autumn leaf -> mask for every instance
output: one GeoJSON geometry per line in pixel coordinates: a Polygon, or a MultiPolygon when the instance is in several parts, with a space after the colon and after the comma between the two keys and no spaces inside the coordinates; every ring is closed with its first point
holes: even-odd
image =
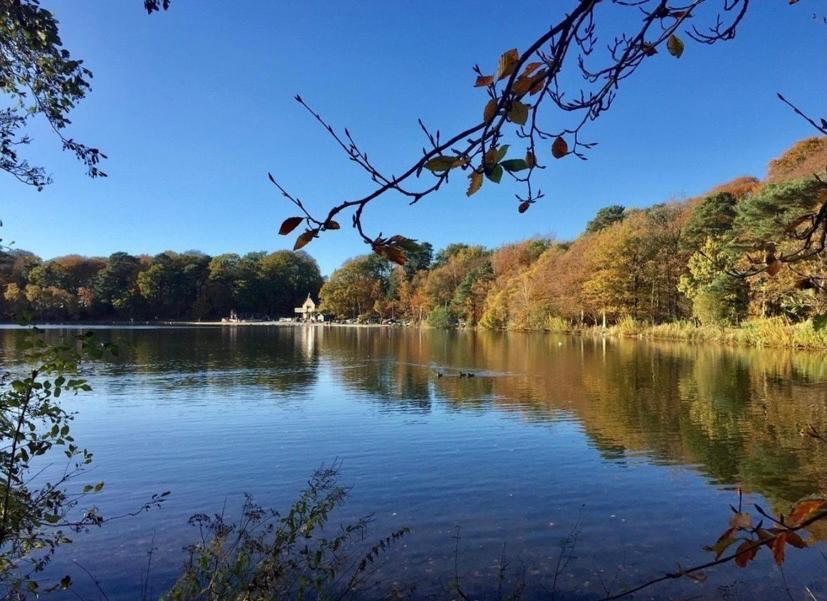
{"type": "Polygon", "coordinates": [[[484,157],[484,161],[487,166],[492,166],[502,160],[506,154],[509,148],[509,144],[505,144],[498,147],[492,147],[486,152],[484,157]]]}
{"type": "Polygon", "coordinates": [[[564,157],[568,152],[568,146],[564,138],[558,136],[554,141],[552,145],[552,155],[558,159],[564,157]]]}
{"type": "Polygon", "coordinates": [[[286,235],[293,231],[303,220],[305,218],[296,216],[298,217],[290,217],[284,220],[279,229],[279,235],[286,235]]]}
{"type": "Polygon", "coordinates": [[[520,76],[514,84],[512,90],[516,96],[520,96],[533,89],[539,85],[542,89],[542,82],[546,74],[546,70],[544,69],[532,76],[525,74],[520,76]]]}
{"type": "Polygon", "coordinates": [[[798,526],[813,514],[827,509],[827,499],[821,498],[809,498],[798,501],[793,507],[788,517],[788,523],[793,526],[798,526]]]}
{"type": "Polygon", "coordinates": [[[500,183],[504,171],[502,165],[496,164],[491,170],[486,172],[486,175],[489,180],[495,183],[500,183]]]}
{"type": "Polygon", "coordinates": [[[533,152],[529,150],[526,153],[526,155],[525,160],[529,167],[529,168],[533,168],[536,164],[536,158],[533,152]]]}
{"type": "Polygon", "coordinates": [[[296,241],[294,245],[293,250],[295,251],[299,250],[308,244],[312,239],[316,237],[318,230],[314,229],[308,229],[299,236],[296,241]]]}
{"type": "Polygon", "coordinates": [[[667,48],[671,55],[679,59],[683,53],[684,49],[684,44],[682,40],[678,37],[672,33],[667,41],[667,48]]]}
{"type": "Polygon", "coordinates": [[[495,99],[490,99],[486,105],[484,111],[484,121],[487,123],[493,120],[496,115],[497,108],[498,104],[495,99]]]}
{"type": "Polygon", "coordinates": [[[502,54],[499,60],[495,76],[498,81],[510,76],[514,71],[519,60],[519,55],[517,49],[511,49],[502,54]]]}
{"type": "Polygon", "coordinates": [[[656,54],[657,54],[657,50],[655,46],[649,43],[643,43],[642,47],[643,53],[647,56],[652,56],[656,54]]]}
{"type": "Polygon", "coordinates": [[[789,530],[786,534],[787,543],[798,549],[806,548],[807,544],[797,533],[789,530]]]}
{"type": "Polygon", "coordinates": [[[781,269],[783,265],[781,261],[776,259],[769,263],[767,267],[766,271],[769,276],[775,276],[781,269]]]}
{"type": "Polygon", "coordinates": [[[483,181],[483,176],[480,172],[472,171],[469,177],[469,185],[466,194],[469,197],[476,193],[481,188],[483,181]]]}
{"type": "Polygon", "coordinates": [[[425,168],[433,172],[445,172],[461,164],[461,159],[457,157],[453,156],[440,155],[431,159],[425,164],[425,168]]]}
{"type": "Polygon", "coordinates": [[[398,247],[405,251],[413,252],[419,250],[420,246],[416,240],[408,238],[404,236],[398,235],[394,235],[389,238],[388,241],[390,245],[398,247]]]}
{"type": "Polygon", "coordinates": [[[503,161],[499,164],[506,170],[510,172],[515,172],[524,170],[529,168],[528,163],[523,159],[510,159],[512,160],[503,161]]]}
{"type": "Polygon", "coordinates": [[[486,76],[479,76],[476,78],[475,87],[484,87],[492,85],[494,81],[493,76],[488,75],[486,76]]]}
{"type": "Polygon", "coordinates": [[[334,220],[330,219],[324,223],[324,229],[327,230],[338,230],[341,228],[340,227],[339,223],[334,220]]]}
{"type": "Polygon", "coordinates": [[[759,549],[759,545],[753,541],[749,540],[742,542],[736,550],[735,562],[737,566],[742,568],[747,566],[750,561],[755,558],[759,549]]]}
{"type": "Polygon", "coordinates": [[[783,531],[778,533],[773,541],[771,546],[774,559],[777,565],[782,565],[784,561],[785,551],[785,546],[787,539],[787,531],[783,531]]]}
{"type": "Polygon", "coordinates": [[[400,265],[404,265],[406,261],[406,257],[403,251],[397,247],[391,246],[383,246],[381,254],[384,256],[390,261],[400,265]]]}
{"type": "Polygon", "coordinates": [[[533,63],[528,63],[525,67],[523,71],[523,75],[530,75],[534,71],[545,63],[539,62],[531,62],[533,63]]]}
{"type": "Polygon", "coordinates": [[[519,125],[523,125],[527,122],[529,111],[529,107],[526,105],[518,101],[514,101],[508,114],[508,118],[513,122],[519,125]]]}
{"type": "Polygon", "coordinates": [[[714,552],[716,560],[719,559],[726,549],[738,540],[734,535],[734,530],[731,528],[725,531],[718,539],[714,545],[705,549],[714,552]]]}
{"type": "Polygon", "coordinates": [[[525,201],[520,204],[518,208],[518,212],[522,214],[523,213],[529,208],[531,203],[529,201],[525,201]]]}

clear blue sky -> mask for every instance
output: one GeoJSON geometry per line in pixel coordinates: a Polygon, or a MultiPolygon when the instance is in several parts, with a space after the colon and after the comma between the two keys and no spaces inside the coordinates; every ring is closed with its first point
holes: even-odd
{"type": "MultiPolygon", "coordinates": [[[[280,220],[295,213],[275,192],[265,175],[270,170],[311,206],[321,208],[367,190],[368,182],[291,98],[298,92],[337,126],[347,126],[380,165],[397,172],[409,163],[423,143],[415,118],[448,132],[471,124],[484,106],[484,92],[472,88],[474,63],[492,68],[501,50],[523,48],[552,22],[549,7],[572,4],[556,0],[513,3],[361,0],[356,2],[174,0],[169,13],[146,17],[140,0],[43,2],[60,16],[65,44],[94,71],[93,92],[74,113],[69,134],[108,153],[106,180],[88,180],[81,168],[44,129],[36,129],[29,157],[46,165],[56,181],[40,194],[0,173],[2,238],[46,257],[70,253],[105,255],[117,250],[140,253],[196,249],[212,254],[288,248],[293,242],[275,235],[280,220]]],[[[377,202],[367,218],[368,227],[432,242],[437,248],[456,240],[492,246],[534,235],[576,236],[599,207],[615,203],[637,206],[694,195],[741,174],[763,175],[767,161],[813,130],[774,98],[778,90],[817,116],[825,107],[825,25],[820,1],[758,0],[734,41],[711,47],[689,43],[680,61],[661,52],[621,88],[617,103],[588,132],[599,143],[588,162],[554,161],[538,181],[549,196],[522,216],[515,211],[514,187],[486,185],[474,199],[466,199],[461,181],[412,208],[395,198],[377,202]]],[[[307,248],[327,274],[346,258],[367,250],[348,227],[316,240],[307,248]]]]}

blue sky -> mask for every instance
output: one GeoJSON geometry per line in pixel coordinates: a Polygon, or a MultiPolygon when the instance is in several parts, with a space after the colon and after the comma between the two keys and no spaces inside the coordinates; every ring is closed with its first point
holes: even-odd
{"type": "MultiPolygon", "coordinates": [[[[39,193],[0,173],[4,240],[47,257],[70,253],[105,256],[117,250],[140,253],[196,249],[212,254],[289,248],[293,241],[275,235],[280,221],[294,213],[265,177],[269,170],[317,210],[367,191],[369,183],[292,99],[297,92],[337,126],[347,126],[378,164],[395,173],[411,163],[424,143],[415,118],[447,133],[474,123],[486,100],[483,91],[472,88],[474,63],[492,70],[501,51],[524,47],[552,22],[548,0],[516,3],[379,1],[343,2],[176,0],[168,13],[146,17],[140,0],[85,0],[72,2],[44,1],[60,17],[64,42],[95,74],[92,94],[75,110],[68,134],[106,151],[108,180],[90,180],[41,125],[34,129],[29,159],[45,164],[56,181],[39,193]]],[[[399,233],[441,246],[457,240],[491,246],[536,235],[576,236],[599,207],[619,203],[634,207],[695,195],[737,175],[763,175],[767,161],[813,131],[774,97],[778,90],[816,116],[825,105],[825,28],[818,0],[804,0],[790,8],[785,0],[761,0],[755,4],[734,41],[711,47],[688,43],[682,59],[659,53],[622,87],[615,106],[587,131],[598,144],[587,161],[553,161],[537,180],[548,196],[524,215],[517,214],[513,185],[488,186],[468,200],[460,180],[412,208],[396,197],[377,201],[365,221],[373,232],[399,233]]],[[[346,258],[367,250],[348,227],[321,237],[307,248],[327,274],[346,258]]]]}

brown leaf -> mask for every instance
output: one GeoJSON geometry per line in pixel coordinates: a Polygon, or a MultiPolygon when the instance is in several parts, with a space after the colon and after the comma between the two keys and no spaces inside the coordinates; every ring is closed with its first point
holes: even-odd
{"type": "Polygon", "coordinates": [[[519,205],[518,210],[521,214],[525,212],[530,207],[531,203],[528,201],[524,201],[519,205]]]}
{"type": "Polygon", "coordinates": [[[519,60],[519,54],[517,49],[511,49],[502,54],[499,60],[495,76],[498,81],[511,75],[514,71],[519,60]]]}
{"type": "Polygon", "coordinates": [[[523,75],[530,75],[534,71],[545,63],[539,62],[531,62],[533,63],[528,63],[525,67],[523,71],[523,75]]]}
{"type": "Polygon", "coordinates": [[[782,565],[784,561],[785,551],[785,546],[787,539],[787,532],[785,531],[778,534],[777,535],[771,546],[774,558],[777,565],[782,565]]]}
{"type": "Polygon", "coordinates": [[[807,547],[807,543],[795,532],[789,531],[786,536],[788,544],[792,545],[793,547],[801,549],[807,547]]]}
{"type": "Polygon", "coordinates": [[[742,568],[747,566],[747,565],[757,554],[759,547],[757,543],[748,540],[741,543],[736,550],[735,562],[737,566],[742,568]]]}
{"type": "Polygon", "coordinates": [[[484,76],[479,76],[476,78],[475,87],[486,87],[492,85],[494,82],[493,76],[488,75],[484,76]]]}
{"type": "Polygon", "coordinates": [[[299,236],[296,241],[292,250],[296,251],[302,248],[315,238],[318,230],[314,229],[308,229],[299,236]]]}
{"type": "Polygon", "coordinates": [[[668,38],[667,43],[667,48],[670,54],[677,58],[681,57],[684,51],[684,44],[682,40],[677,36],[673,34],[668,38]]]}
{"type": "Polygon", "coordinates": [[[642,47],[643,53],[647,56],[652,56],[656,54],[657,50],[655,46],[649,43],[643,43],[642,47]]]}
{"type": "Polygon", "coordinates": [[[297,217],[290,217],[284,220],[279,229],[279,235],[286,235],[293,231],[303,220],[303,217],[295,216],[297,217]]]}
{"type": "Polygon", "coordinates": [[[558,159],[564,157],[568,152],[568,146],[565,140],[559,135],[554,141],[552,145],[552,155],[558,159]]]}
{"type": "Polygon", "coordinates": [[[815,499],[806,499],[798,501],[793,507],[788,517],[788,522],[790,525],[797,526],[806,520],[810,516],[815,513],[823,510],[827,510],[827,499],[819,498],[815,499]]]}
{"type": "Polygon", "coordinates": [[[330,219],[324,223],[324,229],[329,230],[338,230],[341,228],[340,227],[339,223],[334,220],[330,219]]]}
{"type": "Polygon", "coordinates": [[[709,551],[715,552],[716,555],[715,560],[719,559],[726,549],[731,545],[737,541],[736,537],[734,535],[735,531],[731,528],[729,528],[721,535],[713,546],[708,548],[709,551]]]}
{"type": "Polygon", "coordinates": [[[496,114],[498,104],[496,100],[490,99],[486,105],[484,111],[484,121],[487,123],[493,120],[496,114]]]}
{"type": "Polygon", "coordinates": [[[472,171],[469,177],[469,185],[465,194],[469,197],[476,193],[481,187],[483,182],[483,174],[476,171],[472,171]]]}
{"type": "Polygon", "coordinates": [[[783,263],[779,260],[775,259],[767,265],[767,274],[770,276],[774,276],[781,270],[783,263]]]}
{"type": "Polygon", "coordinates": [[[373,247],[376,253],[392,262],[396,263],[400,265],[404,265],[406,261],[406,256],[402,250],[394,246],[381,244],[373,247]]]}
{"type": "Polygon", "coordinates": [[[529,167],[532,168],[536,165],[536,158],[534,154],[534,153],[529,150],[526,153],[526,155],[525,160],[529,167]]]}

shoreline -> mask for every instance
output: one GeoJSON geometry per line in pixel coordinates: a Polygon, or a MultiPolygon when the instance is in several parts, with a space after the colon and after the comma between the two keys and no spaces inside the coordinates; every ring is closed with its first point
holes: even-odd
{"type": "MultiPolygon", "coordinates": [[[[681,322],[654,325],[642,324],[615,324],[604,329],[600,326],[573,327],[569,329],[507,330],[487,330],[476,327],[449,328],[444,331],[487,331],[505,334],[562,335],[574,337],[609,338],[636,340],[678,342],[689,344],[712,344],[723,347],[779,349],[827,353],[827,332],[818,331],[806,322],[799,324],[787,324],[770,319],[745,322],[739,327],[702,326],[681,322]]],[[[160,321],[115,321],[32,324],[39,329],[100,329],[131,328],[138,329],[189,328],[286,327],[388,329],[435,329],[424,323],[418,324],[345,323],[333,322],[261,321],[224,322],[220,321],[160,321]]],[[[0,323],[2,329],[25,329],[32,326],[10,323],[0,323]]]]}

